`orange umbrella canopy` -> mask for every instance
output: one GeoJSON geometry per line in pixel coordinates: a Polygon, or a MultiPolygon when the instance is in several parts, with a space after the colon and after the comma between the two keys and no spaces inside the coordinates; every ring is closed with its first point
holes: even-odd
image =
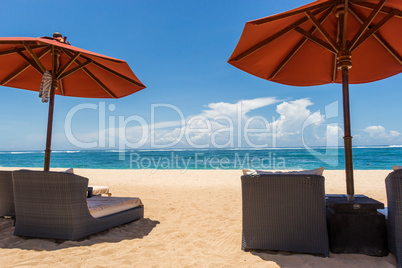
{"type": "Polygon", "coordinates": [[[353,201],[354,192],[352,142],[349,105],[349,83],[365,83],[383,79],[402,72],[402,0],[318,0],[312,3],[290,11],[256,20],[247,22],[240,39],[228,62],[240,69],[261,78],[288,85],[299,86],[308,86],[342,82],[344,127],[345,166],[348,200],[353,201]]]}
{"type": "Polygon", "coordinates": [[[34,38],[24,37],[16,37],[0,38],[0,85],[36,91],[40,91],[42,81],[51,87],[45,86],[49,89],[49,110],[46,145],[44,165],[44,170],[48,171],[50,167],[51,146],[54,104],[54,96],[57,95],[92,98],[118,98],[126,96],[146,88],[135,75],[125,61],[109,57],[72,46],[58,33],[54,33],[53,38],[47,37],[34,38]]]}
{"type": "Polygon", "coordinates": [[[0,38],[0,85],[36,91],[39,91],[43,75],[46,70],[52,72],[53,50],[59,55],[55,73],[51,76],[58,81],[58,86],[55,92],[57,95],[92,98],[118,98],[126,96],[145,88],[145,87],[133,72],[125,61],[109,57],[72,46],[48,37],[33,38],[25,37],[9,37],[5,38],[0,38]]]}
{"type": "Polygon", "coordinates": [[[264,79],[284,84],[296,86],[308,86],[342,82],[342,77],[337,60],[343,50],[351,56],[351,68],[349,72],[349,83],[366,83],[386,78],[402,72],[402,0],[319,0],[312,3],[287,12],[247,22],[240,39],[228,62],[239,69],[264,79]],[[339,12],[345,12],[344,16],[339,20],[339,12]]]}

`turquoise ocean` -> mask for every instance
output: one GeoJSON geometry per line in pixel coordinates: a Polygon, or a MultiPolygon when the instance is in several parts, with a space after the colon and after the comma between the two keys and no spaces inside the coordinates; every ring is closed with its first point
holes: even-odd
{"type": "MultiPolygon", "coordinates": [[[[318,147],[309,149],[303,148],[275,148],[253,149],[181,149],[159,150],[127,150],[123,151],[113,150],[85,150],[53,151],[51,158],[51,168],[80,168],[103,169],[228,169],[252,169],[275,170],[314,169],[322,166],[328,170],[339,170],[344,169],[344,152],[342,147],[336,148],[323,148],[318,147]]],[[[386,146],[353,147],[354,169],[359,170],[380,169],[391,170],[393,165],[402,165],[402,145],[386,146]]],[[[0,167],[43,167],[44,151],[0,151],[0,167]]]]}

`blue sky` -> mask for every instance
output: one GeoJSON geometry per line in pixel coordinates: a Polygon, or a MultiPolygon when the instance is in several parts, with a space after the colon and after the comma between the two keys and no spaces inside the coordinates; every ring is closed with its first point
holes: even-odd
{"type": "MultiPolygon", "coordinates": [[[[119,147],[119,143],[127,148],[172,147],[270,147],[275,146],[282,147],[326,145],[342,145],[342,132],[343,126],[341,85],[335,84],[311,87],[292,87],[269,82],[240,71],[227,63],[247,21],[274,14],[308,3],[308,1],[267,1],[219,0],[187,1],[183,0],[111,1],[27,1],[16,0],[2,3],[2,37],[26,37],[50,36],[57,31],[66,36],[72,45],[113,57],[126,60],[134,72],[148,88],[119,100],[86,99],[56,96],[52,149],[63,150],[86,147],[93,149],[106,149],[119,147]],[[250,132],[246,138],[244,134],[245,123],[249,128],[266,130],[250,132]],[[144,121],[147,127],[144,131],[144,121]]],[[[350,86],[352,133],[355,145],[402,145],[402,125],[399,120],[402,113],[402,75],[368,84],[350,86]]],[[[45,143],[48,105],[42,103],[35,92],[0,86],[0,127],[1,137],[0,150],[43,150],[45,143]]]]}

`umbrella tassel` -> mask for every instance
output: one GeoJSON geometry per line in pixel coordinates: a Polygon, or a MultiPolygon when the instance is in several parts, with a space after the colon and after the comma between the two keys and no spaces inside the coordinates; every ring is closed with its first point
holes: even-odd
{"type": "Polygon", "coordinates": [[[52,83],[52,76],[50,72],[46,70],[43,76],[40,88],[39,94],[39,98],[42,98],[42,102],[45,103],[47,103],[50,96],[50,94],[52,83]]]}

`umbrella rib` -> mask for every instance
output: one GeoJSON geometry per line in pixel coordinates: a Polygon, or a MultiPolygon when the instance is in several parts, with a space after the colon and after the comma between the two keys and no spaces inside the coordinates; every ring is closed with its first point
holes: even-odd
{"type": "MultiPolygon", "coordinates": [[[[268,78],[267,80],[273,79],[281,70],[290,60],[297,52],[307,41],[308,39],[304,37],[303,39],[299,41],[299,42],[286,57],[271,74],[268,78]]],[[[332,12],[332,8],[331,8],[327,10],[327,11],[319,20],[320,23],[324,22],[332,12]]],[[[310,30],[309,32],[312,34],[317,30],[317,28],[313,26],[310,30]]]]}
{"type": "MultiPolygon", "coordinates": [[[[93,61],[93,64],[117,76],[122,79],[127,81],[140,87],[144,87],[144,85],[132,79],[117,72],[95,61],[93,61]]],[[[88,59],[89,61],[89,58],[85,56],[83,56],[84,59],[88,59]]]]}
{"type": "Polygon", "coordinates": [[[32,50],[31,47],[30,47],[24,42],[22,42],[23,45],[28,52],[41,70],[42,71],[42,75],[46,70],[46,69],[43,65],[42,63],[37,56],[32,50]]]}
{"type": "Polygon", "coordinates": [[[338,52],[338,50],[336,44],[336,43],[329,34],[323,27],[321,23],[318,21],[317,20],[314,15],[311,14],[311,12],[306,12],[306,15],[315,26],[317,28],[327,41],[332,47],[334,50],[338,52]]]}
{"type": "Polygon", "coordinates": [[[292,50],[286,57],[271,74],[268,78],[267,80],[270,80],[274,78],[282,69],[291,59],[297,52],[307,41],[308,40],[307,38],[303,38],[292,50]]]}
{"type": "Polygon", "coordinates": [[[79,64],[79,65],[75,67],[61,75],[58,75],[57,78],[59,80],[65,79],[65,78],[74,73],[82,69],[87,65],[93,62],[91,61],[93,60],[88,60],[84,62],[79,64]]]}
{"type": "MultiPolygon", "coordinates": [[[[91,55],[91,56],[99,58],[105,60],[117,63],[121,63],[125,61],[123,60],[111,58],[103,55],[98,54],[100,55],[91,55]]],[[[65,51],[69,51],[70,53],[74,53],[75,51],[76,50],[72,50],[64,47],[59,47],[59,49],[63,50],[65,53],[65,51]]]]}
{"type": "Polygon", "coordinates": [[[81,54],[81,52],[77,52],[74,56],[74,57],[70,59],[56,75],[56,79],[60,79],[61,75],[65,74],[64,73],[71,65],[81,54]]]}
{"type": "Polygon", "coordinates": [[[315,36],[310,33],[299,27],[296,27],[294,30],[296,31],[314,43],[326,49],[330,52],[336,54],[337,54],[337,51],[332,48],[333,47],[321,39],[315,36]]]}
{"type": "MultiPolygon", "coordinates": [[[[106,86],[94,75],[85,67],[81,69],[95,82],[106,92],[113,98],[117,98],[115,94],[106,86]]],[[[68,50],[63,50],[64,52],[70,59],[74,57],[73,56],[68,50]]],[[[81,64],[80,61],[76,60],[75,63],[77,64],[81,64]]]]}
{"type": "MultiPolygon", "coordinates": [[[[288,26],[280,31],[267,38],[255,45],[240,54],[229,61],[238,61],[246,57],[260,49],[285,34],[289,32],[308,20],[308,17],[304,17],[299,20],[293,24],[288,26]]],[[[312,14],[316,15],[327,9],[328,8],[325,8],[317,10],[312,14]]]]}
{"type": "MultiPolygon", "coordinates": [[[[22,73],[28,68],[33,65],[30,62],[29,64],[25,64],[19,68],[14,72],[12,73],[1,82],[1,85],[5,85],[22,73]]],[[[38,56],[40,58],[41,58],[47,54],[50,50],[50,47],[47,47],[46,49],[41,52],[38,56]]]]}
{"type": "Polygon", "coordinates": [[[356,43],[354,47],[350,50],[351,52],[357,48],[360,45],[368,38],[372,35],[381,27],[392,18],[395,16],[395,10],[393,10],[385,17],[382,20],[372,27],[361,37],[359,39],[356,43]]]}
{"type": "MultiPolygon", "coordinates": [[[[11,40],[2,40],[1,42],[0,40],[0,44],[13,45],[21,45],[21,41],[11,40]]],[[[23,42],[29,43],[33,45],[37,45],[37,42],[35,41],[25,41],[23,42]]]]}
{"type": "MultiPolygon", "coordinates": [[[[51,69],[52,68],[51,72],[52,76],[52,80],[56,79],[55,78],[57,67],[56,68],[57,62],[58,62],[57,57],[60,56],[58,52],[56,55],[55,46],[51,46],[51,51],[52,65],[51,69]]],[[[53,85],[52,86],[53,88],[53,85]]]]}
{"type": "Polygon", "coordinates": [[[9,50],[3,51],[0,52],[0,56],[12,54],[17,53],[17,51],[25,51],[25,49],[24,48],[20,48],[16,49],[17,48],[14,48],[9,50]]]}
{"type": "Polygon", "coordinates": [[[22,51],[17,50],[16,52],[28,63],[42,75],[43,75],[43,73],[39,66],[37,66],[36,62],[31,60],[32,59],[29,59],[26,55],[21,52],[22,51]]]}
{"type": "Polygon", "coordinates": [[[112,97],[115,98],[117,98],[110,89],[109,89],[94,75],[86,68],[83,68],[83,71],[92,79],[103,89],[112,97]]]}
{"type": "Polygon", "coordinates": [[[393,49],[379,34],[375,34],[377,35],[373,35],[376,39],[391,55],[392,56],[402,65],[402,58],[398,53],[398,52],[393,49]]]}
{"type": "Polygon", "coordinates": [[[306,8],[291,12],[287,12],[284,14],[280,14],[271,16],[253,21],[252,23],[256,25],[261,25],[272,21],[282,19],[291,16],[310,11],[314,9],[323,8],[325,9],[332,5],[333,5],[334,0],[330,0],[323,3],[319,4],[318,4],[314,6],[306,8]]]}
{"type": "Polygon", "coordinates": [[[350,1],[346,0],[344,2],[344,6],[343,23],[342,40],[342,46],[341,50],[343,50],[347,48],[347,22],[348,16],[349,2],[350,1]]]}
{"type": "MultiPolygon", "coordinates": [[[[144,85],[132,79],[117,72],[95,61],[86,56],[82,55],[81,56],[82,58],[88,60],[86,61],[90,61],[95,65],[117,76],[122,79],[127,81],[140,87],[144,87],[144,85]]],[[[70,62],[72,60],[71,58],[70,62]]]]}
{"type": "MultiPolygon", "coordinates": [[[[0,56],[1,56],[17,53],[14,47],[13,49],[2,51],[0,51],[0,56]]],[[[34,49],[46,47],[47,46],[39,45],[31,48],[34,49]]],[[[19,48],[20,51],[24,51],[27,49],[23,48],[19,48]]]]}
{"type": "Polygon", "coordinates": [[[337,69],[337,55],[334,55],[334,59],[333,64],[334,62],[333,67],[332,78],[332,82],[335,82],[336,81],[337,69]]]}
{"type": "MultiPolygon", "coordinates": [[[[390,46],[378,33],[374,33],[373,36],[391,55],[393,57],[401,64],[402,64],[402,58],[397,51],[390,46]]],[[[363,19],[359,16],[353,8],[350,8],[350,11],[353,16],[361,23],[363,23],[363,19]]]]}
{"type": "Polygon", "coordinates": [[[363,35],[364,31],[366,31],[370,24],[380,11],[381,9],[384,5],[387,0],[381,0],[377,5],[375,9],[374,8],[369,16],[362,25],[358,31],[354,36],[349,45],[351,51],[353,49],[359,38],[363,35]]]}
{"type": "Polygon", "coordinates": [[[64,89],[63,80],[59,80],[59,82],[61,94],[63,97],[65,94],[64,89]]]}
{"type": "MultiPolygon", "coordinates": [[[[395,16],[398,17],[402,18],[402,11],[392,8],[388,7],[384,7],[382,8],[381,8],[380,12],[385,14],[389,14],[391,11],[395,10],[395,16]]],[[[371,3],[365,2],[352,2],[353,5],[359,6],[365,8],[371,9],[375,9],[376,7],[376,5],[371,3]]]]}

